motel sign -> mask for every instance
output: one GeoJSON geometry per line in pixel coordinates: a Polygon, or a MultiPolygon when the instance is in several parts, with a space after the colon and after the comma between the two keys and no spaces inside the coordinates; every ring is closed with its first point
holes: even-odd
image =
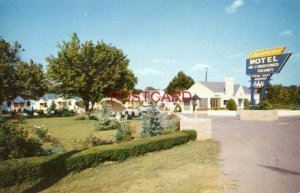
{"type": "Polygon", "coordinates": [[[246,59],[246,75],[252,76],[251,77],[251,105],[254,105],[254,88],[263,88],[263,89],[260,96],[260,101],[261,101],[265,98],[265,94],[270,81],[273,74],[279,74],[282,69],[290,57],[292,53],[283,53],[286,47],[277,47],[277,48],[255,51],[250,53],[248,59],[246,59]]]}

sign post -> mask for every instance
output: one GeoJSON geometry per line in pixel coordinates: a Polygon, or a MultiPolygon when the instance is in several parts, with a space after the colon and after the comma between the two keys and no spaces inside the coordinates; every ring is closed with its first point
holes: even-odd
{"type": "Polygon", "coordinates": [[[280,73],[280,72],[290,57],[291,53],[283,53],[286,47],[279,47],[275,48],[264,50],[255,51],[250,53],[248,59],[246,59],[246,75],[252,76],[251,77],[251,88],[250,86],[251,92],[251,102],[250,100],[251,105],[255,105],[254,94],[254,89],[257,88],[262,88],[262,91],[260,97],[260,101],[264,100],[267,88],[268,88],[272,75],[280,73]]]}
{"type": "Polygon", "coordinates": [[[254,79],[255,78],[251,77],[251,98],[250,103],[251,105],[255,105],[254,96],[254,79]]]}

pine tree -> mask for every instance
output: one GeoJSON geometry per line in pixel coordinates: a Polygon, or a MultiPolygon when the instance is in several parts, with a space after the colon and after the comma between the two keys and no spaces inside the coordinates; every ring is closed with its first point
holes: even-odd
{"type": "Polygon", "coordinates": [[[144,117],[144,120],[142,126],[141,136],[154,136],[158,135],[162,132],[163,128],[161,124],[161,117],[160,112],[156,109],[154,105],[151,105],[151,107],[147,112],[144,117]]]}
{"type": "Polygon", "coordinates": [[[110,110],[108,106],[104,105],[102,105],[99,111],[99,114],[97,115],[98,121],[97,121],[94,123],[95,129],[99,131],[102,130],[107,130],[120,129],[121,127],[121,125],[119,121],[114,118],[110,118],[109,115],[110,110]]]}

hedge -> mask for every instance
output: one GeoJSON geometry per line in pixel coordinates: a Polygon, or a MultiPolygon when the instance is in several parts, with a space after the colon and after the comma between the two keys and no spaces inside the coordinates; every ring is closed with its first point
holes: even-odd
{"type": "Polygon", "coordinates": [[[196,130],[188,129],[186,130],[182,130],[182,132],[186,133],[191,137],[188,139],[192,140],[196,140],[197,138],[197,131],[196,130]]]}
{"type": "Polygon", "coordinates": [[[170,148],[176,145],[184,144],[190,140],[195,138],[195,132],[189,131],[181,132],[145,138],[117,144],[107,145],[103,145],[86,149],[81,151],[72,151],[62,154],[57,154],[49,156],[25,158],[9,160],[0,162],[0,187],[10,186],[21,183],[34,181],[40,179],[45,179],[51,177],[57,177],[64,176],[71,172],[76,172],[89,167],[95,166],[104,161],[122,161],[130,157],[135,156],[142,155],[148,152],[156,151],[170,148]]]}

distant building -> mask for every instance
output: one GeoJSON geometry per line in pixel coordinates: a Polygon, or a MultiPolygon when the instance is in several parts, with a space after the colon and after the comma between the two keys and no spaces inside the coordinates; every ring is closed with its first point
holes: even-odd
{"type": "Polygon", "coordinates": [[[46,93],[46,94],[36,100],[28,99],[27,97],[19,96],[12,100],[7,100],[3,102],[2,106],[2,110],[7,112],[18,111],[24,111],[24,109],[28,111],[41,110],[46,111],[50,108],[52,104],[55,104],[56,108],[56,109],[60,109],[65,108],[69,110],[73,110],[77,112],[81,111],[82,109],[76,105],[76,103],[82,101],[82,99],[78,97],[65,98],[62,96],[57,94],[51,93],[46,93]]]}
{"type": "Polygon", "coordinates": [[[36,108],[39,110],[47,110],[53,104],[55,104],[57,109],[61,109],[64,108],[69,110],[73,110],[75,111],[79,110],[79,108],[76,104],[76,102],[80,102],[82,99],[78,97],[66,98],[63,97],[63,96],[52,93],[46,93],[45,95],[39,98],[36,102],[36,108]]]}
{"type": "Polygon", "coordinates": [[[2,105],[2,110],[7,112],[18,111],[23,111],[25,109],[29,111],[37,110],[36,109],[36,101],[33,100],[26,97],[23,97],[18,95],[15,99],[11,100],[5,100],[2,105]]]}
{"type": "MultiPolygon", "coordinates": [[[[227,103],[229,99],[234,99],[239,109],[244,109],[244,99],[248,99],[250,102],[250,90],[246,87],[239,84],[234,84],[234,77],[226,77],[224,82],[196,82],[186,91],[190,92],[194,100],[187,102],[181,102],[182,107],[183,111],[205,110],[216,109],[225,109],[227,103]]],[[[259,101],[259,94],[255,92],[255,103],[257,104],[259,101]]]]}

